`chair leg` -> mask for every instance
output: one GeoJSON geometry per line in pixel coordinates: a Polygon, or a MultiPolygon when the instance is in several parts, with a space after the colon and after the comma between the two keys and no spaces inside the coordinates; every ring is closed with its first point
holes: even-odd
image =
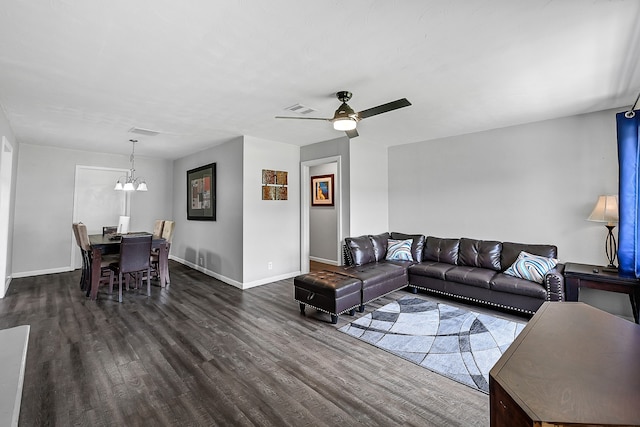
{"type": "Polygon", "coordinates": [[[114,274],[112,270],[110,270],[109,275],[110,273],[109,280],[109,294],[110,296],[113,292],[113,286],[114,274]]]}
{"type": "Polygon", "coordinates": [[[80,283],[80,289],[83,290],[85,289],[86,271],[87,270],[86,266],[85,253],[83,249],[82,252],[82,269],[80,283]]]}
{"type": "Polygon", "coordinates": [[[147,270],[147,296],[151,296],[151,277],[150,279],[151,274],[151,270],[149,267],[147,270]]]}
{"type": "Polygon", "coordinates": [[[122,272],[119,272],[119,302],[122,303],[122,272]]]}

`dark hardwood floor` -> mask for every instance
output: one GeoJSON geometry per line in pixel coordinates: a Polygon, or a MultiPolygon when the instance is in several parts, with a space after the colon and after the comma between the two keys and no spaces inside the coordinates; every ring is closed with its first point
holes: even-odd
{"type": "MultiPolygon", "coordinates": [[[[172,282],[170,289],[153,288],[149,298],[144,290],[126,292],[121,305],[102,288],[97,302],[85,299],[78,287],[80,271],[12,280],[8,294],[0,302],[0,329],[25,324],[31,325],[19,426],[28,426],[350,426],[355,425],[378,426],[402,425],[419,426],[486,426],[489,422],[489,397],[340,332],[336,329],[354,318],[342,315],[337,325],[330,325],[328,315],[307,310],[307,317],[302,316],[294,299],[292,278],[243,291],[172,261],[170,265],[172,282]]],[[[407,293],[400,290],[367,306],[367,313],[407,293]]]]}

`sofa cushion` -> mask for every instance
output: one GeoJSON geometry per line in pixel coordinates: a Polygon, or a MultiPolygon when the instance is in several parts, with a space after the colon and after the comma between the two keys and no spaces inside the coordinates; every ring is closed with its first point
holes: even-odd
{"type": "Polygon", "coordinates": [[[420,262],[423,260],[423,256],[425,241],[426,239],[424,235],[420,234],[407,234],[395,232],[392,232],[390,238],[398,240],[404,240],[411,239],[413,240],[411,249],[412,257],[415,262],[420,262]]]}
{"type": "Polygon", "coordinates": [[[459,245],[459,239],[446,239],[429,236],[427,237],[424,251],[423,260],[441,262],[453,265],[458,265],[459,245]]]}
{"type": "Polygon", "coordinates": [[[532,254],[550,258],[557,258],[557,247],[553,245],[531,244],[533,245],[509,242],[503,242],[501,257],[501,265],[503,269],[506,269],[514,263],[522,251],[532,254]]]}
{"type": "Polygon", "coordinates": [[[380,261],[385,259],[388,245],[389,233],[386,232],[381,234],[375,235],[369,235],[369,240],[370,238],[373,248],[376,261],[380,261]]]}
{"type": "Polygon", "coordinates": [[[547,272],[554,268],[557,264],[557,259],[545,257],[535,255],[522,251],[516,260],[508,269],[504,271],[504,274],[532,281],[538,283],[542,283],[547,272]]]}
{"type": "Polygon", "coordinates": [[[386,260],[413,261],[411,250],[413,239],[401,240],[389,239],[388,242],[386,257],[386,260]]]}
{"type": "Polygon", "coordinates": [[[501,273],[497,273],[491,281],[491,289],[497,291],[541,299],[546,301],[547,297],[547,293],[545,288],[543,285],[524,279],[515,277],[501,273]]]}
{"type": "Polygon", "coordinates": [[[391,263],[384,262],[374,263],[364,265],[345,267],[339,271],[340,274],[359,279],[360,279],[365,287],[389,280],[395,277],[406,275],[406,269],[402,266],[391,263]]]}
{"type": "Polygon", "coordinates": [[[345,243],[349,251],[354,264],[357,265],[361,265],[377,261],[376,260],[375,253],[371,239],[367,236],[361,236],[357,237],[349,237],[345,238],[345,243]]]}
{"type": "Polygon", "coordinates": [[[445,275],[447,271],[455,267],[454,265],[446,263],[442,263],[435,261],[426,261],[414,265],[409,268],[409,273],[412,275],[422,276],[444,280],[445,280],[445,275]]]}
{"type": "Polygon", "coordinates": [[[464,238],[460,238],[458,265],[484,268],[499,271],[501,270],[501,257],[502,243],[497,241],[486,241],[464,238]]]}
{"type": "Polygon", "coordinates": [[[496,271],[490,269],[467,266],[459,266],[449,269],[445,274],[445,280],[456,282],[467,285],[485,288],[489,289],[491,281],[496,274],[496,271]]]}

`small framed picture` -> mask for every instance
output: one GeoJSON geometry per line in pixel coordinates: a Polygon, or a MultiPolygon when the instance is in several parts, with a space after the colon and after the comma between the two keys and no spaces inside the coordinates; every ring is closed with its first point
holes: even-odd
{"type": "Polygon", "coordinates": [[[187,171],[187,220],[199,220],[216,221],[216,163],[212,163],[198,168],[187,171]]]}
{"type": "Polygon", "coordinates": [[[334,206],[334,174],[327,175],[311,176],[311,194],[312,206],[334,206]]]}

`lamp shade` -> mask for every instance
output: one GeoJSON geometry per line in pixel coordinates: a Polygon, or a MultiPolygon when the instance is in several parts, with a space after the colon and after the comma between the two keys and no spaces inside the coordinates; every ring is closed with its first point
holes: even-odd
{"type": "Polygon", "coordinates": [[[609,225],[613,225],[618,222],[618,195],[600,195],[593,210],[587,220],[599,222],[604,222],[609,225]]]}
{"type": "Polygon", "coordinates": [[[352,130],[356,128],[356,120],[352,119],[352,118],[347,117],[345,118],[337,119],[333,121],[333,125],[335,130],[343,131],[347,131],[352,130]]]}

